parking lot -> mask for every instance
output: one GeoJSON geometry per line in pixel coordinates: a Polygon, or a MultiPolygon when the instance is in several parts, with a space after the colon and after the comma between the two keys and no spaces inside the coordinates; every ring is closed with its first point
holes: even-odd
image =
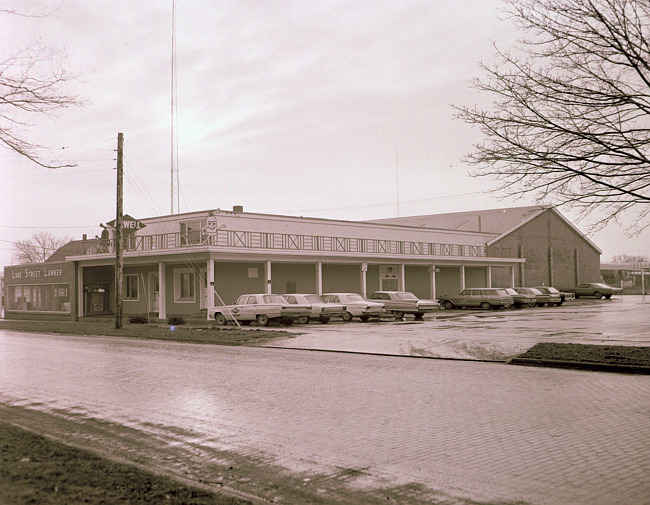
{"type": "Polygon", "coordinates": [[[327,324],[313,323],[284,328],[293,333],[292,337],[274,341],[271,346],[340,351],[480,360],[506,360],[525,351],[537,343],[542,342],[650,346],[650,296],[624,295],[605,300],[583,298],[566,302],[562,306],[501,310],[460,309],[444,310],[426,315],[423,321],[415,321],[410,315],[401,321],[384,320],[365,323],[356,320],[347,323],[333,320],[327,324]]]}

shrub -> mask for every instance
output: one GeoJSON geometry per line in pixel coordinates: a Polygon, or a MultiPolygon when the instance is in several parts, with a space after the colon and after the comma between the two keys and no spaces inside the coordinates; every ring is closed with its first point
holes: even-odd
{"type": "Polygon", "coordinates": [[[148,324],[149,322],[149,318],[148,320],[147,316],[141,315],[134,315],[129,318],[129,323],[138,324],[148,324]]]}
{"type": "Polygon", "coordinates": [[[167,324],[172,325],[181,325],[186,323],[186,322],[183,317],[179,316],[172,316],[167,319],[167,324]]]}

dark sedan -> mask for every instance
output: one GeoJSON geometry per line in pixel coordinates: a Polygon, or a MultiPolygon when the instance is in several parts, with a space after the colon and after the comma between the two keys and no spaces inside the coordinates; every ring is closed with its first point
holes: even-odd
{"type": "Polygon", "coordinates": [[[613,294],[622,294],[622,289],[602,283],[583,283],[576,287],[568,290],[569,291],[574,293],[576,298],[583,296],[592,296],[598,299],[604,298],[609,299],[613,294]]]}

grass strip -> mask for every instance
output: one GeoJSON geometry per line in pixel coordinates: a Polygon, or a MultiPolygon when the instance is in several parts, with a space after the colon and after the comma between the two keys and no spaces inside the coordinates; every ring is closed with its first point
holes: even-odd
{"type": "Polygon", "coordinates": [[[78,503],[93,505],[131,504],[210,505],[242,505],[250,502],[185,485],[170,478],[153,474],[129,465],[114,462],[97,456],[90,452],[68,446],[6,423],[0,423],[0,503],[7,505],[39,504],[48,505],[66,505],[78,503]]]}
{"type": "Polygon", "coordinates": [[[119,329],[114,328],[114,320],[98,321],[47,321],[25,320],[0,320],[0,329],[12,330],[37,333],[52,333],[89,336],[94,335],[127,337],[132,338],[161,340],[192,343],[226,345],[234,346],[260,344],[279,337],[295,336],[286,331],[252,328],[240,329],[234,326],[226,326],[200,325],[195,324],[174,326],[156,323],[142,324],[124,323],[123,327],[119,329]]]}

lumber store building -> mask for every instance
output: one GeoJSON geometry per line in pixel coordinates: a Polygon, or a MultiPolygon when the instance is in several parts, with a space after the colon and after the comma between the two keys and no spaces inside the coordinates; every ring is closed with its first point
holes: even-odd
{"type": "MultiPolygon", "coordinates": [[[[376,290],[409,290],[421,298],[436,298],[441,294],[457,293],[466,287],[506,287],[541,284],[567,288],[581,282],[600,281],[600,250],[556,210],[549,207],[525,207],[429,216],[417,216],[369,221],[342,221],[244,212],[239,205],[230,210],[218,209],[139,219],[124,215],[123,260],[123,315],[146,315],[163,320],[171,316],[205,317],[208,306],[232,303],[241,293],[356,292],[366,297],[376,290]]],[[[111,235],[72,241],[54,254],[51,262],[41,265],[5,267],[6,294],[5,317],[58,317],[71,320],[115,314],[115,242],[111,235]],[[43,274],[17,274],[49,267],[61,272],[58,278],[43,274]]]]}

